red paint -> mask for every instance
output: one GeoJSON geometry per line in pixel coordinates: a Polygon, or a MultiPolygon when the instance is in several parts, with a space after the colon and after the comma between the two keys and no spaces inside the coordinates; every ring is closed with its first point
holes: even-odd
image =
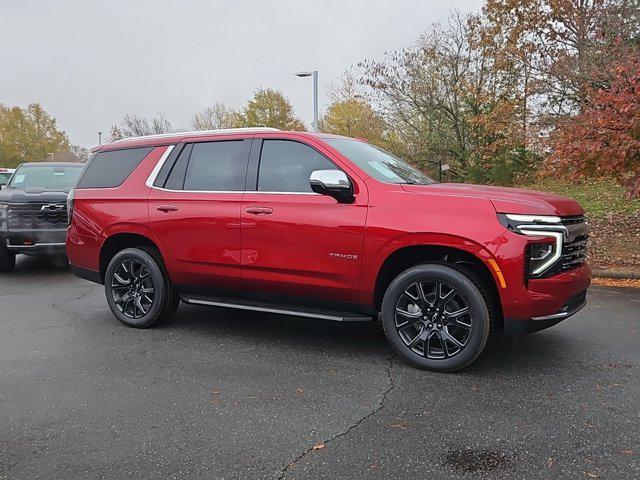
{"type": "Polygon", "coordinates": [[[113,189],[80,189],[75,192],[75,208],[67,242],[69,260],[76,266],[98,272],[101,247],[110,236],[124,232],[145,236],[158,247],[172,281],[176,284],[313,297],[373,306],[376,281],[384,261],[396,250],[410,246],[433,245],[455,248],[473,255],[485,264],[499,286],[497,274],[488,260],[495,260],[504,277],[507,287],[498,289],[505,318],[522,319],[553,314],[573,295],[586,289],[590,282],[590,271],[587,265],[545,279],[531,280],[524,285],[524,252],[527,244],[540,239],[515,234],[505,229],[498,221],[496,212],[527,214],[570,216],[585,213],[577,202],[557,195],[525,190],[470,185],[440,184],[425,186],[389,184],[375,180],[324,142],[321,135],[296,132],[269,133],[196,136],[197,141],[236,138],[285,138],[307,143],[323,153],[344,170],[354,182],[355,200],[354,204],[340,204],[331,197],[318,195],[272,194],[252,191],[231,193],[173,192],[146,187],[145,181],[168,145],[190,140],[182,137],[137,140],[100,147],[104,150],[135,146],[157,146],[122,185],[113,189]]]}

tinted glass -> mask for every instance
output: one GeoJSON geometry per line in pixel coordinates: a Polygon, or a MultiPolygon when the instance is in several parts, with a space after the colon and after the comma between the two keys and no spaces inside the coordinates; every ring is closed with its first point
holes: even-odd
{"type": "Polygon", "coordinates": [[[325,157],[311,147],[294,141],[278,140],[264,140],[262,148],[258,179],[258,191],[287,192],[312,192],[309,181],[311,173],[315,170],[337,170],[336,166],[325,157]]]}
{"type": "Polygon", "coordinates": [[[116,187],[122,184],[125,180],[142,161],[153,149],[152,147],[99,152],[89,161],[83,174],[78,184],[78,188],[105,188],[116,187]]]}
{"type": "Polygon", "coordinates": [[[194,144],[187,168],[184,186],[184,190],[209,191],[240,191],[244,190],[247,162],[246,150],[243,141],[218,141],[220,142],[200,143],[194,144]]]}
{"type": "Polygon", "coordinates": [[[417,169],[400,159],[381,149],[361,141],[338,138],[324,139],[330,145],[357,165],[374,178],[381,181],[389,183],[420,184],[431,184],[436,182],[417,169]]]}
{"type": "Polygon", "coordinates": [[[33,165],[25,165],[18,168],[9,185],[9,188],[51,191],[68,191],[74,187],[81,172],[83,165],[78,163],[78,166],[33,165]]]}
{"type": "Polygon", "coordinates": [[[0,172],[0,185],[4,185],[8,182],[11,177],[12,173],[4,172],[0,172]]]}
{"type": "Polygon", "coordinates": [[[172,190],[182,190],[184,186],[185,176],[186,171],[192,146],[193,145],[187,145],[182,151],[172,168],[165,184],[164,188],[172,190]]]}

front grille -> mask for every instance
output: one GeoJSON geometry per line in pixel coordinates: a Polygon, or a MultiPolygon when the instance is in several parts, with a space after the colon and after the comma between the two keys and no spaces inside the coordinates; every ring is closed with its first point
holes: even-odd
{"type": "Polygon", "coordinates": [[[566,217],[562,218],[563,225],[567,227],[569,235],[563,246],[561,259],[558,263],[558,271],[563,272],[570,270],[579,266],[586,261],[588,240],[589,236],[587,232],[587,225],[583,216],[574,216],[572,217],[566,217]]]}
{"type": "Polygon", "coordinates": [[[7,216],[7,225],[9,230],[35,230],[58,229],[63,229],[67,227],[67,213],[66,204],[53,204],[35,203],[33,204],[19,204],[9,205],[7,216]]]}

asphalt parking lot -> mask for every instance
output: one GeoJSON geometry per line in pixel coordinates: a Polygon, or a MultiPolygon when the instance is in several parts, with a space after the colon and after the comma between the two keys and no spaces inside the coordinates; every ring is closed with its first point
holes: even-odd
{"type": "Polygon", "coordinates": [[[470,368],[459,374],[435,374],[408,367],[395,358],[377,326],[364,324],[349,325],[279,316],[182,305],[173,321],[155,330],[133,330],[120,325],[108,310],[102,288],[74,277],[68,270],[35,258],[21,260],[15,273],[0,275],[0,479],[175,478],[261,479],[296,478],[326,479],[402,478],[640,478],[640,290],[593,288],[584,312],[550,330],[494,347],[470,368]]]}

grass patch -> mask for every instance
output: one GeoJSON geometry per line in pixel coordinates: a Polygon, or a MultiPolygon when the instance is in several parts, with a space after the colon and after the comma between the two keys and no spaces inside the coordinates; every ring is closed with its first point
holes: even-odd
{"type": "Polygon", "coordinates": [[[578,183],[565,180],[551,179],[545,179],[521,186],[525,188],[557,193],[577,200],[584,208],[590,218],[601,218],[609,214],[629,216],[640,212],[640,199],[634,199],[630,200],[625,197],[625,189],[614,182],[603,180],[591,180],[578,183]]]}

